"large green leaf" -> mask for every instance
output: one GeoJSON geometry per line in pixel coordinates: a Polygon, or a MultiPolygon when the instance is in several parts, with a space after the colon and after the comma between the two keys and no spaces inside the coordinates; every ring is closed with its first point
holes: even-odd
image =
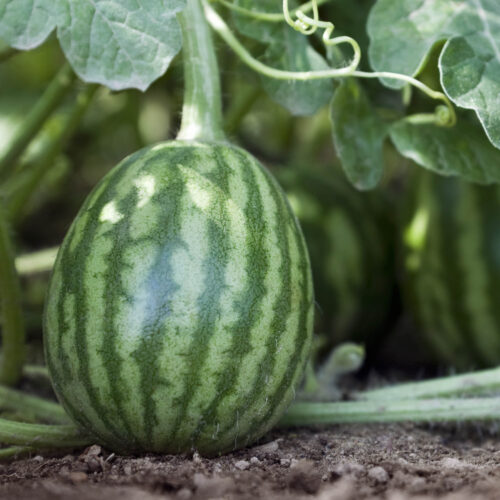
{"type": "MultiPolygon", "coordinates": [[[[286,80],[279,80],[266,77],[262,77],[263,86],[273,100],[285,107],[294,115],[312,115],[329,102],[333,92],[333,85],[331,80],[312,80],[308,81],[286,80]]],[[[321,55],[316,52],[310,45],[307,37],[297,32],[284,23],[281,27],[280,37],[275,39],[274,43],[270,44],[263,57],[263,62],[275,68],[291,71],[315,71],[328,69],[328,65],[321,55]]]]}
{"type": "MultiPolygon", "coordinates": [[[[432,47],[437,41],[446,41],[442,51],[439,64],[443,89],[456,105],[476,112],[489,138],[496,147],[500,148],[500,63],[500,2],[496,0],[432,0],[378,0],[370,15],[368,29],[371,41],[370,59],[375,71],[391,71],[415,76],[423,66],[432,47]]],[[[386,81],[387,86],[399,87],[400,83],[386,81]]]]}
{"type": "Polygon", "coordinates": [[[0,0],[0,37],[12,47],[22,50],[28,50],[41,44],[55,28],[58,13],[60,10],[59,0],[0,0]]]}
{"type": "Polygon", "coordinates": [[[383,173],[383,144],[387,134],[387,127],[376,113],[363,90],[356,81],[348,79],[344,81],[337,89],[331,104],[331,112],[333,137],[336,150],[348,178],[358,189],[372,189],[378,184],[383,173]]]}
{"type": "Polygon", "coordinates": [[[400,153],[423,167],[442,175],[452,176],[459,175],[468,181],[484,184],[500,182],[500,151],[492,146],[484,134],[477,120],[471,121],[461,117],[455,127],[449,128],[427,125],[421,125],[413,124],[403,120],[394,124],[391,128],[390,133],[392,141],[400,153]]]}
{"type": "Polygon", "coordinates": [[[58,37],[68,60],[76,72],[84,81],[100,83],[114,90],[129,88],[145,89],[165,72],[174,56],[179,52],[182,44],[181,32],[176,16],[185,6],[187,0],[0,0],[0,35],[8,44],[21,49],[33,48],[43,42],[57,24],[58,37]]]}
{"type": "Polygon", "coordinates": [[[58,33],[62,48],[75,70],[84,80],[103,84],[115,90],[132,87],[144,90],[156,79],[165,72],[173,58],[181,48],[182,40],[180,28],[175,15],[184,8],[185,0],[69,0],[58,33]]]}

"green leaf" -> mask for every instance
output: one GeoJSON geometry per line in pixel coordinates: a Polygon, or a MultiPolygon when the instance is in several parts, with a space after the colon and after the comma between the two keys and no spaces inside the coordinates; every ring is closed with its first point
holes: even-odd
{"type": "Polygon", "coordinates": [[[67,58],[78,75],[87,82],[101,83],[114,90],[119,90],[132,87],[144,90],[156,79],[164,74],[173,58],[180,50],[182,43],[182,37],[176,14],[185,7],[185,0],[68,0],[58,31],[60,41],[67,58]]]}
{"type": "Polygon", "coordinates": [[[395,146],[403,156],[412,160],[421,166],[442,175],[451,176],[459,175],[469,181],[483,184],[500,183],[500,151],[489,142],[477,121],[471,122],[461,117],[456,126],[451,128],[440,127],[427,124],[413,124],[403,120],[395,123],[391,128],[390,135],[395,146]]]}
{"type": "MultiPolygon", "coordinates": [[[[498,98],[500,94],[500,23],[497,19],[495,25],[485,28],[486,32],[477,36],[459,37],[449,40],[443,50],[440,60],[441,81],[444,89],[449,97],[457,106],[475,111],[489,139],[500,150],[500,102],[498,98]]],[[[500,16],[500,4],[498,4],[498,12],[500,16]]]]}
{"type": "MultiPolygon", "coordinates": [[[[266,77],[262,77],[263,86],[272,99],[287,109],[294,115],[301,116],[312,115],[329,102],[332,96],[333,90],[332,81],[323,79],[306,81],[288,80],[279,80],[266,77]]],[[[307,37],[297,32],[287,25],[281,25],[281,37],[277,39],[267,49],[263,57],[263,62],[275,68],[291,71],[315,71],[328,69],[328,65],[321,55],[316,52],[310,45],[307,37]]]]}
{"type": "MultiPolygon", "coordinates": [[[[452,101],[458,106],[476,112],[490,140],[496,147],[500,148],[500,61],[500,2],[496,0],[435,0],[431,2],[419,0],[378,0],[370,15],[368,29],[371,40],[370,55],[372,65],[376,71],[391,71],[415,76],[424,65],[432,47],[437,41],[446,41],[442,51],[439,64],[443,88],[452,101]]],[[[401,83],[383,82],[391,87],[400,87],[401,83]]]]}
{"type": "Polygon", "coordinates": [[[6,43],[15,48],[21,50],[29,50],[41,44],[55,28],[59,4],[57,0],[0,0],[0,36],[6,43]]]}
{"type": "MultiPolygon", "coordinates": [[[[239,13],[235,9],[232,13],[233,20],[236,28],[240,33],[248,37],[264,43],[272,43],[277,36],[279,37],[282,22],[267,22],[239,13]]],[[[282,13],[282,5],[274,0],[236,0],[232,2],[238,7],[257,12],[276,14],[282,13]]]]}
{"type": "MultiPolygon", "coordinates": [[[[369,57],[372,67],[377,71],[388,71],[415,76],[425,64],[428,55],[435,43],[448,38],[456,31],[457,15],[464,3],[447,0],[434,0],[430,2],[424,2],[420,0],[378,0],[371,12],[368,20],[367,29],[370,39],[369,57]]],[[[400,88],[405,84],[397,80],[384,80],[385,84],[393,88],[400,88]]]]}
{"type": "Polygon", "coordinates": [[[336,150],[348,178],[358,189],[365,190],[374,188],[379,182],[383,173],[384,162],[383,157],[383,144],[388,132],[385,124],[376,113],[362,88],[354,80],[350,79],[344,81],[336,90],[331,105],[331,111],[333,138],[336,150]]]}
{"type": "Polygon", "coordinates": [[[185,6],[187,0],[0,0],[0,37],[13,47],[25,50],[33,48],[42,43],[56,26],[62,49],[74,70],[84,81],[103,84],[114,90],[133,88],[144,90],[156,79],[164,74],[173,58],[180,50],[182,43],[182,35],[176,16],[185,6]]]}

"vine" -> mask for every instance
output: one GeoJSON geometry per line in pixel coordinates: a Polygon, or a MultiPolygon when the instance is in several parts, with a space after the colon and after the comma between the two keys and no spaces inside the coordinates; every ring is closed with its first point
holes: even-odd
{"type": "Polygon", "coordinates": [[[440,101],[444,104],[437,106],[434,113],[425,113],[407,116],[405,120],[415,123],[432,123],[438,126],[451,127],[456,124],[456,113],[452,103],[444,93],[432,89],[420,81],[410,76],[391,72],[367,72],[358,70],[361,59],[361,51],[359,45],[353,38],[347,36],[331,37],[335,27],[333,23],[319,20],[318,6],[323,3],[318,0],[314,0],[292,11],[289,10],[288,0],[283,0],[283,14],[274,14],[256,13],[240,7],[223,0],[219,0],[224,6],[263,21],[274,22],[278,20],[283,20],[296,30],[305,35],[311,35],[319,29],[324,29],[322,40],[325,46],[334,46],[346,43],[352,47],[354,53],[352,61],[348,66],[340,68],[331,68],[327,70],[298,72],[282,70],[271,67],[254,58],[234,35],[223,19],[209,4],[207,0],[202,0],[207,19],[211,26],[244,63],[254,70],[263,75],[271,78],[283,80],[308,81],[320,79],[333,79],[349,77],[386,79],[399,80],[418,89],[432,99],[440,101]],[[313,17],[306,16],[305,11],[313,10],[313,17]],[[295,21],[291,15],[297,16],[295,21]]]}

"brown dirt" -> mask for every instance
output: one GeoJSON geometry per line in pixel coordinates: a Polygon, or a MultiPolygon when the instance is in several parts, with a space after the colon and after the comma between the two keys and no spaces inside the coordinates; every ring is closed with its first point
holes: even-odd
{"type": "Polygon", "coordinates": [[[0,466],[0,499],[76,500],[97,499],[115,500],[202,499],[306,499],[337,500],[380,499],[395,500],[439,498],[449,500],[480,500],[500,498],[500,438],[482,434],[474,427],[452,429],[444,427],[431,429],[409,425],[334,426],[327,430],[305,430],[273,433],[260,445],[215,459],[205,459],[197,455],[186,457],[167,456],[117,457],[95,445],[82,453],[56,458],[37,456],[0,466]]]}

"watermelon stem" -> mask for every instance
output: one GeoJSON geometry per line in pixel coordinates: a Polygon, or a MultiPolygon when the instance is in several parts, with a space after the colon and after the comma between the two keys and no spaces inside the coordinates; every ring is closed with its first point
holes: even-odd
{"type": "Polygon", "coordinates": [[[41,150],[33,160],[23,166],[19,173],[12,177],[6,184],[4,189],[5,197],[5,206],[11,220],[16,220],[22,212],[28,200],[39,186],[43,178],[54,164],[59,154],[75,131],[92,101],[99,85],[87,85],[79,92],[65,116],[56,133],[41,150]]]}
{"type": "Polygon", "coordinates": [[[184,91],[184,97],[181,126],[177,138],[181,140],[192,140],[221,141],[225,139],[223,129],[221,91],[218,65],[211,33],[204,14],[200,0],[187,0],[187,7],[179,16],[183,39],[184,91]]]}
{"type": "Polygon", "coordinates": [[[307,426],[325,424],[412,422],[460,422],[481,420],[486,421],[497,420],[500,413],[500,397],[487,398],[451,399],[431,399],[392,401],[363,401],[326,403],[306,402],[300,402],[293,404],[279,423],[279,427],[307,426]]]}
{"type": "Polygon", "coordinates": [[[85,446],[92,443],[92,438],[83,434],[80,429],[73,425],[55,425],[35,424],[16,422],[0,418],[0,442],[6,445],[27,446],[35,446],[38,448],[69,448],[85,446]]]}
{"type": "Polygon", "coordinates": [[[3,347],[0,360],[0,383],[8,385],[14,385],[18,383],[21,377],[25,356],[25,333],[21,303],[21,289],[18,275],[15,268],[14,252],[5,212],[0,199],[0,322],[2,326],[2,341],[3,347]]]}
{"type": "Polygon", "coordinates": [[[19,391],[2,386],[0,386],[0,408],[3,410],[17,411],[21,414],[28,414],[35,417],[38,420],[54,423],[67,424],[70,420],[63,408],[57,403],[19,391]]]}
{"type": "Polygon", "coordinates": [[[10,142],[9,146],[4,154],[0,159],[0,181],[4,180],[14,169],[20,157],[32,140],[37,134],[47,120],[62,101],[72,87],[75,80],[75,75],[69,64],[65,64],[56,75],[42,96],[26,117],[21,126],[10,142]]]}
{"type": "Polygon", "coordinates": [[[396,400],[442,397],[458,396],[463,395],[477,395],[500,391],[500,367],[491,369],[438,378],[431,380],[418,382],[397,384],[392,386],[372,390],[364,391],[358,394],[358,399],[373,401],[379,401],[387,399],[396,400]]]}

